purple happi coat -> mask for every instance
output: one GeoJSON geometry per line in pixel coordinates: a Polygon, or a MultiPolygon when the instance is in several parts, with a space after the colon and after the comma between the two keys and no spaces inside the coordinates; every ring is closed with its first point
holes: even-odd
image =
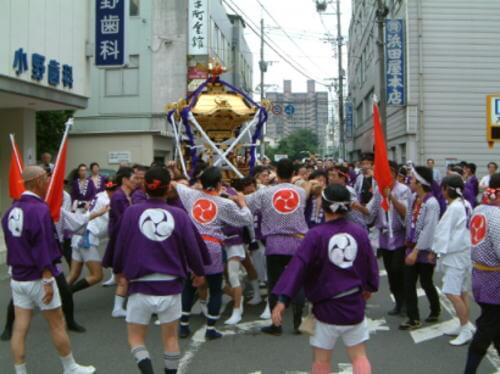
{"type": "Polygon", "coordinates": [[[131,195],[131,199],[133,205],[138,204],[147,201],[148,197],[144,190],[140,188],[136,188],[138,189],[134,190],[132,194],[131,195]]]}
{"type": "Polygon", "coordinates": [[[281,276],[272,293],[291,300],[302,286],[307,298],[313,305],[313,313],[318,320],[325,323],[339,325],[351,325],[359,323],[364,319],[365,301],[361,291],[377,292],[379,284],[379,277],[378,266],[366,230],[344,218],[317,225],[309,231],[302,242],[295,255],[281,276]]]}
{"type": "Polygon", "coordinates": [[[95,198],[96,192],[94,185],[88,178],[84,179],[83,181],[78,178],[73,181],[71,191],[71,195],[72,201],[80,201],[91,202],[95,198]]]}
{"type": "Polygon", "coordinates": [[[132,206],[126,210],[122,218],[115,246],[115,255],[113,259],[113,268],[115,272],[122,273],[129,282],[129,294],[138,293],[153,295],[170,295],[182,293],[183,281],[187,278],[190,271],[199,276],[204,276],[204,268],[202,250],[199,245],[190,219],[184,211],[170,206],[161,199],[152,198],[145,202],[132,206]],[[169,276],[168,280],[164,280],[164,276],[169,276]]]}
{"type": "Polygon", "coordinates": [[[98,176],[97,181],[96,183],[92,177],[92,176],[88,178],[90,182],[93,186],[95,193],[96,194],[105,191],[105,185],[107,181],[107,179],[105,176],[99,175],[98,176]]]}
{"type": "Polygon", "coordinates": [[[60,273],[55,264],[61,257],[61,253],[55,227],[51,217],[49,207],[40,197],[30,192],[24,192],[19,200],[15,201],[3,217],[2,224],[7,250],[7,264],[12,267],[12,279],[19,281],[30,281],[42,279],[43,270],[50,270],[55,277],[60,273]]]}
{"type": "Polygon", "coordinates": [[[500,207],[492,205],[480,205],[474,210],[470,225],[471,230],[472,252],[473,269],[472,274],[472,289],[475,300],[479,303],[492,304],[500,305],[500,207]]]}
{"type": "Polygon", "coordinates": [[[104,267],[112,267],[114,259],[114,255],[116,240],[123,215],[126,209],[131,206],[131,199],[122,188],[119,188],[112,196],[110,200],[109,222],[108,229],[109,239],[103,259],[102,263],[104,267]]]}
{"type": "MultiPolygon", "coordinates": [[[[406,217],[401,217],[391,202],[390,203],[390,207],[388,213],[379,205],[376,223],[376,227],[379,231],[379,247],[388,250],[395,250],[404,247],[406,238],[406,217]]],[[[402,204],[406,207],[407,213],[410,206],[412,197],[411,190],[406,185],[396,182],[390,193],[402,204]]],[[[377,191],[380,201],[382,198],[379,191],[377,191]]]]}
{"type": "Polygon", "coordinates": [[[476,176],[472,175],[473,176],[469,177],[465,183],[464,190],[464,197],[471,205],[474,209],[477,205],[477,197],[479,193],[479,182],[476,176]]]}
{"type": "Polygon", "coordinates": [[[294,255],[308,229],[305,217],[306,193],[304,189],[295,185],[288,183],[282,183],[269,187],[262,188],[255,192],[246,196],[246,200],[253,214],[260,214],[262,218],[261,232],[266,242],[266,255],[294,255]]]}
{"type": "Polygon", "coordinates": [[[211,264],[205,267],[205,274],[209,275],[222,273],[224,269],[222,251],[222,247],[225,236],[223,232],[223,226],[228,225],[239,227],[249,226],[253,224],[253,217],[250,211],[247,207],[241,208],[229,199],[218,196],[211,195],[185,186],[181,184],[177,184],[176,189],[181,201],[209,250],[211,264]]]}
{"type": "MultiPolygon", "coordinates": [[[[427,263],[436,264],[435,259],[431,261],[429,260],[429,256],[433,242],[436,227],[437,227],[440,217],[440,206],[438,200],[434,197],[432,193],[427,193],[424,197],[419,209],[418,206],[418,201],[415,194],[412,198],[411,209],[408,209],[407,215],[406,232],[406,241],[419,249],[417,260],[418,263],[427,263]]],[[[406,252],[407,256],[410,253],[412,248],[408,248],[406,252]]]]}

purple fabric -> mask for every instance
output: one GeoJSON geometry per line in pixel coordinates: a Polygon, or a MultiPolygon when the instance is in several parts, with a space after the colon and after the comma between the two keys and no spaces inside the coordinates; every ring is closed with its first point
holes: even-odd
{"type": "Polygon", "coordinates": [[[446,200],[443,195],[441,186],[435,181],[434,180],[431,187],[432,189],[432,193],[437,200],[439,204],[440,210],[440,217],[443,215],[446,210],[447,206],[447,204],[446,200]]]}
{"type": "Polygon", "coordinates": [[[92,185],[93,185],[96,196],[99,192],[105,191],[105,184],[107,183],[107,179],[105,176],[99,175],[99,186],[96,186],[96,185],[91,177],[88,178],[92,185]]]}
{"type": "Polygon", "coordinates": [[[95,197],[96,193],[94,185],[89,179],[86,179],[87,184],[87,188],[85,192],[80,190],[79,179],[75,179],[72,184],[71,193],[71,194],[72,201],[80,201],[91,202],[95,197]]]}
{"type": "Polygon", "coordinates": [[[313,311],[317,319],[325,323],[344,325],[356,324],[363,320],[364,312],[364,302],[361,291],[377,292],[379,284],[379,278],[378,265],[365,230],[357,225],[345,219],[333,220],[312,228],[307,234],[293,258],[281,276],[272,293],[292,299],[303,286],[307,298],[313,305],[313,311]],[[331,254],[338,251],[341,246],[334,243],[348,243],[341,252],[340,262],[337,256],[331,254]],[[342,293],[358,289],[355,293],[349,297],[334,298],[342,293]],[[350,262],[345,259],[348,254],[347,247],[351,253],[355,253],[350,262]]]}
{"type": "Polygon", "coordinates": [[[120,228],[120,224],[124,213],[127,208],[132,204],[129,198],[122,188],[119,188],[112,196],[110,200],[109,222],[108,227],[108,231],[109,239],[103,259],[102,263],[104,267],[112,267],[114,256],[116,240],[117,235],[120,228]]]}
{"type": "Polygon", "coordinates": [[[132,193],[131,198],[132,204],[135,205],[141,203],[142,203],[148,200],[148,196],[147,195],[142,189],[138,188],[132,193]]]}
{"type": "MultiPolygon", "coordinates": [[[[317,201],[314,201],[316,197],[310,196],[307,200],[304,215],[305,213],[305,216],[306,222],[309,228],[311,228],[317,225],[325,222],[325,218],[324,213],[322,208],[321,207],[318,216],[314,216],[317,201]]],[[[321,202],[318,203],[321,204],[321,202]]]]}
{"type": "Polygon", "coordinates": [[[54,276],[59,274],[55,264],[61,257],[60,245],[56,234],[55,227],[51,218],[50,211],[46,203],[39,198],[28,194],[23,194],[20,199],[14,202],[12,206],[3,216],[2,223],[7,251],[7,264],[12,267],[12,278],[17,281],[27,281],[38,280],[42,278],[42,274],[45,269],[50,270],[54,276]],[[12,211],[12,216],[9,223],[9,216],[12,211]]]}
{"type": "MultiPolygon", "coordinates": [[[[480,205],[474,210],[471,222],[472,250],[471,260],[475,263],[489,267],[500,267],[500,207],[492,205],[480,205]],[[481,221],[486,226],[483,231],[481,221]],[[483,219],[478,220],[480,214],[483,219]]],[[[494,304],[500,304],[500,271],[485,271],[474,268],[472,272],[472,289],[475,300],[479,303],[494,304]]]]}
{"type": "Polygon", "coordinates": [[[474,209],[478,204],[477,203],[477,196],[479,193],[479,182],[476,176],[472,175],[465,183],[464,190],[464,197],[471,205],[474,209]]]}
{"type": "MultiPolygon", "coordinates": [[[[170,206],[160,199],[149,199],[148,201],[128,208],[124,213],[115,244],[115,255],[113,259],[113,268],[116,273],[123,273],[127,280],[131,281],[152,274],[161,274],[175,276],[182,279],[186,279],[190,269],[198,276],[205,275],[202,253],[190,220],[184,211],[170,206]],[[152,213],[163,215],[161,223],[163,227],[170,225],[172,232],[166,231],[165,237],[158,237],[154,240],[146,236],[147,232],[147,217],[151,217],[152,213]]],[[[131,282],[135,283],[144,284],[142,290],[156,284],[157,283],[149,282],[131,282]]],[[[171,281],[165,281],[165,285],[171,285],[171,281]]],[[[180,293],[178,289],[174,287],[174,293],[180,293]]]]}

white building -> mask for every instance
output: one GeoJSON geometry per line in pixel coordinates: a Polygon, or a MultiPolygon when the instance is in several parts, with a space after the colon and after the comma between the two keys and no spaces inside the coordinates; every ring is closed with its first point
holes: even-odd
{"type": "MultiPolygon", "coordinates": [[[[0,170],[0,213],[2,214],[10,204],[8,185],[8,173],[11,151],[8,133],[14,133],[25,163],[32,164],[36,162],[36,126],[35,116],[37,111],[71,109],[81,109],[86,107],[89,94],[89,64],[86,55],[86,45],[89,35],[89,2],[84,0],[56,0],[46,1],[24,0],[0,0],[0,27],[0,170]]],[[[4,263],[4,240],[0,236],[0,263],[4,263]]]]}
{"type": "MultiPolygon", "coordinates": [[[[196,69],[197,62],[207,65],[210,57],[216,57],[231,70],[221,77],[230,82],[241,69],[250,69],[252,62],[246,44],[241,36],[242,22],[238,17],[229,19],[220,0],[181,1],[150,0],[146,1],[131,0],[125,33],[127,46],[128,62],[125,66],[106,68],[91,67],[92,90],[88,108],[75,114],[75,125],[70,137],[71,151],[68,162],[71,168],[82,162],[88,163],[96,161],[104,168],[116,169],[121,159],[133,163],[150,164],[153,160],[164,161],[172,158],[174,146],[171,130],[167,125],[165,106],[184,97],[204,80],[203,73],[196,69]],[[234,42],[238,48],[233,48],[233,29],[239,32],[234,42]],[[241,50],[246,52],[241,54],[242,60],[233,56],[241,50]],[[233,61],[238,63],[238,69],[233,69],[233,61]],[[199,17],[194,16],[195,9],[199,17]]],[[[90,29],[95,29],[93,16],[90,29]]],[[[91,2],[93,15],[95,2],[91,2]]],[[[246,75],[251,76],[251,69],[246,75]]],[[[95,38],[92,32],[91,41],[95,38]]]]}
{"type": "MultiPolygon", "coordinates": [[[[425,163],[427,158],[435,158],[439,167],[444,168],[445,164],[462,160],[477,163],[479,174],[484,174],[487,162],[500,159],[500,146],[489,151],[486,140],[486,95],[500,93],[500,50],[497,43],[500,38],[500,3],[496,0],[484,0],[472,2],[467,0],[444,1],[428,0],[391,0],[386,2],[389,9],[388,19],[403,19],[403,91],[407,101],[401,106],[388,105],[387,124],[389,157],[399,162],[410,160],[420,164],[425,163]]],[[[377,44],[376,1],[353,0],[352,15],[349,36],[349,95],[353,103],[354,124],[353,139],[347,143],[347,153],[354,161],[361,153],[372,149],[372,97],[374,93],[379,94],[377,44]]]]}

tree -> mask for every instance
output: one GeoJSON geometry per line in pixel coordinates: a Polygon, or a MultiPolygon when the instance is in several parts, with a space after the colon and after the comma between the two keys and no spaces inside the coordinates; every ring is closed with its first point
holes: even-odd
{"type": "Polygon", "coordinates": [[[67,111],[44,111],[36,113],[36,124],[37,160],[39,160],[42,153],[47,152],[52,153],[54,162],[65,128],[65,123],[69,117],[73,116],[73,111],[65,110],[67,111]]]}
{"type": "Polygon", "coordinates": [[[280,141],[278,147],[270,148],[267,153],[271,160],[273,160],[275,154],[287,154],[289,159],[296,160],[308,157],[309,153],[317,153],[318,149],[318,141],[317,134],[308,129],[300,129],[295,131],[280,141]]]}

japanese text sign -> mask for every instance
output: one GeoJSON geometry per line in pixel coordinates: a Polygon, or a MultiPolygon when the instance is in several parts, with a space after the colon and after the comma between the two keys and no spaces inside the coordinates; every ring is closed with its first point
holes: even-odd
{"type": "Polygon", "coordinates": [[[189,34],[188,36],[189,50],[189,55],[208,55],[208,25],[209,23],[207,7],[207,0],[189,0],[188,30],[189,34]]]}
{"type": "Polygon", "coordinates": [[[104,67],[109,66],[118,66],[126,64],[126,55],[125,24],[128,14],[128,0],[96,0],[95,39],[95,65],[104,67]]]}
{"type": "Polygon", "coordinates": [[[385,41],[386,63],[386,85],[387,105],[404,106],[406,102],[405,91],[405,50],[404,27],[404,23],[402,19],[387,19],[385,25],[385,41]]]}

